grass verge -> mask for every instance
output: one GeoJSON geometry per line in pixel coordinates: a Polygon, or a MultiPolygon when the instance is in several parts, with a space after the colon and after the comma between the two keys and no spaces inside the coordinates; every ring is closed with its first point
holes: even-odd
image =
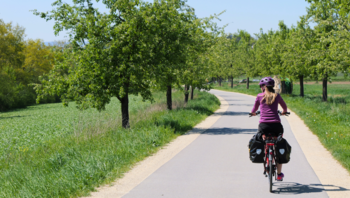
{"type": "Polygon", "coordinates": [[[184,133],[218,109],[220,104],[219,100],[214,96],[205,92],[195,92],[195,99],[190,101],[187,105],[183,104],[183,93],[179,91],[173,93],[174,111],[166,111],[165,94],[160,92],[154,93],[156,103],[143,102],[139,96],[130,96],[130,106],[131,128],[127,130],[120,127],[120,103],[115,99],[107,106],[106,111],[100,113],[92,109],[85,111],[80,111],[75,108],[73,102],[67,109],[60,104],[50,104],[31,106],[30,108],[0,114],[0,126],[2,137],[0,144],[0,181],[0,197],[75,197],[85,195],[99,185],[111,182],[128,170],[137,162],[154,153],[160,148],[178,136],[184,133]]]}
{"type": "MultiPolygon", "coordinates": [[[[284,94],[282,96],[289,108],[293,110],[298,116],[302,118],[311,131],[318,136],[321,142],[343,166],[350,172],[350,121],[349,123],[350,115],[350,85],[332,84],[328,84],[328,102],[322,102],[322,84],[306,84],[305,87],[305,97],[303,98],[299,96],[299,85],[294,85],[293,94],[289,95],[284,94]]],[[[243,93],[255,96],[262,91],[260,89],[257,85],[252,85],[248,91],[244,85],[240,85],[230,88],[227,83],[223,83],[223,86],[220,87],[215,84],[213,88],[221,90],[243,93]]]]}

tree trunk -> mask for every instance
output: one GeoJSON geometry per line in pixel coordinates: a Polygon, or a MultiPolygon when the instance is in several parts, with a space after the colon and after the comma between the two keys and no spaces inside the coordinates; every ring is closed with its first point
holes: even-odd
{"type": "Polygon", "coordinates": [[[185,85],[185,97],[184,102],[187,103],[188,102],[189,92],[188,94],[189,86],[190,85],[185,85]]]}
{"type": "Polygon", "coordinates": [[[300,96],[303,97],[304,97],[304,75],[300,75],[299,77],[300,81],[300,96]]]}
{"type": "Polygon", "coordinates": [[[167,108],[168,110],[172,110],[172,90],[171,85],[168,85],[167,87],[167,91],[166,95],[167,99],[167,108]]]}
{"type": "Polygon", "coordinates": [[[221,85],[222,81],[221,77],[218,77],[219,85],[220,86],[222,86],[222,83],[221,85]]]}
{"type": "Polygon", "coordinates": [[[293,92],[293,80],[291,80],[290,83],[290,94],[294,93],[293,92]]]}
{"type": "Polygon", "coordinates": [[[129,116],[128,105],[129,101],[128,97],[128,93],[126,93],[125,96],[120,99],[121,104],[122,116],[122,127],[124,128],[128,128],[130,127],[129,122],[129,116]]]}
{"type": "Polygon", "coordinates": [[[249,89],[249,77],[247,77],[247,87],[245,88],[249,89]]]}
{"type": "Polygon", "coordinates": [[[327,100],[327,82],[328,76],[327,73],[323,79],[323,101],[326,102],[327,100]]]}
{"type": "Polygon", "coordinates": [[[192,84],[191,87],[191,92],[190,99],[193,100],[194,90],[194,88],[192,84]]]}
{"type": "Polygon", "coordinates": [[[285,81],[281,81],[282,89],[281,93],[285,94],[286,92],[286,88],[285,81]]]}
{"type": "Polygon", "coordinates": [[[231,88],[233,88],[233,76],[231,76],[231,88]]]}

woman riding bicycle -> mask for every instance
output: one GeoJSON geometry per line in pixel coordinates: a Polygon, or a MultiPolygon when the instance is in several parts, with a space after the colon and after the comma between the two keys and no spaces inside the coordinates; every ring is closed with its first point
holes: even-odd
{"type": "MultiPolygon", "coordinates": [[[[273,88],[275,84],[274,80],[270,77],[264,77],[259,83],[262,93],[258,94],[256,99],[255,104],[251,112],[254,117],[260,105],[260,113],[261,117],[260,118],[257,136],[262,137],[265,141],[265,135],[270,134],[279,138],[276,139],[281,139],[283,135],[283,127],[280,118],[278,114],[278,104],[282,105],[283,110],[282,115],[285,115],[287,112],[287,106],[281,96],[275,92],[273,88]]],[[[282,168],[282,164],[277,164],[277,174],[278,174],[277,178],[278,182],[283,180],[284,174],[281,172],[282,168]]]]}

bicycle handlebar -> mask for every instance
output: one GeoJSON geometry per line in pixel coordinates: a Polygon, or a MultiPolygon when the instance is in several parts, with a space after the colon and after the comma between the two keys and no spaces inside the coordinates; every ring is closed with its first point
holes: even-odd
{"type": "MultiPolygon", "coordinates": [[[[287,112],[283,115],[288,116],[290,115],[290,112],[287,112]]],[[[282,115],[282,113],[279,109],[278,111],[279,115],[282,115]]]]}
{"type": "MultiPolygon", "coordinates": [[[[249,117],[255,116],[251,113],[249,113],[249,117]]],[[[260,113],[260,111],[258,111],[257,110],[256,115],[259,115],[260,113]]]]}
{"type": "MultiPolygon", "coordinates": [[[[278,113],[281,117],[282,116],[282,112],[279,110],[278,109],[278,113]]],[[[290,112],[287,112],[283,115],[288,116],[290,115],[290,112]]],[[[249,117],[255,116],[251,113],[249,113],[249,117]]],[[[258,111],[257,110],[256,115],[259,115],[260,113],[260,111],[258,111]]]]}

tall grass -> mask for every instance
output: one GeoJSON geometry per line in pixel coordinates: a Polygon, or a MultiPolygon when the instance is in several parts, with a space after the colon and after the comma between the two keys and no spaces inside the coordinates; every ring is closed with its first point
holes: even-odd
{"type": "MultiPolygon", "coordinates": [[[[281,95],[290,109],[291,109],[302,118],[311,131],[318,136],[320,141],[345,168],[350,172],[350,121],[349,123],[350,115],[350,85],[343,84],[328,84],[328,92],[329,96],[327,102],[322,102],[322,84],[305,84],[305,98],[299,97],[299,85],[294,85],[293,95],[281,95]]],[[[222,87],[214,85],[214,89],[218,89],[249,94],[255,96],[261,91],[259,86],[251,86],[249,90],[246,89],[245,85],[239,85],[231,89],[226,82],[222,87]]]]}
{"type": "Polygon", "coordinates": [[[156,103],[143,102],[140,96],[130,96],[130,105],[131,129],[123,129],[120,125],[120,103],[115,99],[107,106],[106,111],[100,113],[92,109],[85,111],[78,111],[72,102],[68,108],[64,108],[61,104],[50,104],[33,106],[26,109],[0,114],[0,125],[2,136],[0,148],[0,181],[0,197],[73,197],[85,195],[99,185],[110,182],[119,177],[137,162],[157,151],[162,146],[193,127],[219,107],[219,102],[217,98],[205,92],[196,92],[194,100],[184,105],[182,92],[178,91],[173,94],[175,111],[166,111],[165,94],[158,92],[154,93],[156,103]]]}

